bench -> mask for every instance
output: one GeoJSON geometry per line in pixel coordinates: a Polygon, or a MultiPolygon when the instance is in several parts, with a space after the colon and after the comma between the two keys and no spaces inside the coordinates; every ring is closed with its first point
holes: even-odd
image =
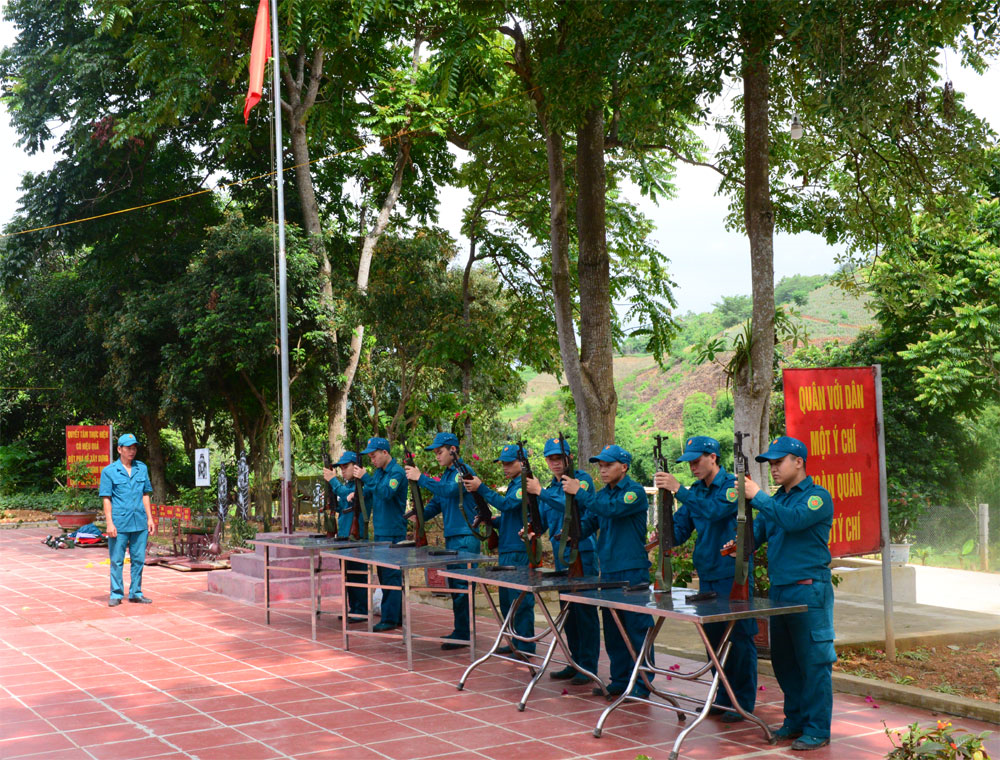
{"type": "Polygon", "coordinates": [[[191,508],[177,505],[163,505],[151,504],[151,515],[159,532],[168,526],[172,528],[173,550],[174,555],[181,555],[196,559],[212,554],[210,547],[217,532],[219,526],[214,530],[208,527],[193,525],[191,508]]]}

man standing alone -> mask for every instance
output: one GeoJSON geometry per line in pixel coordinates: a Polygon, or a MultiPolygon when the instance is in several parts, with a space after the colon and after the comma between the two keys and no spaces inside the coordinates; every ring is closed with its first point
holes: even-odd
{"type": "Polygon", "coordinates": [[[141,585],[148,534],[156,529],[150,512],[152,487],[145,464],[136,460],[137,440],[133,434],[124,434],[118,438],[119,459],[103,469],[100,476],[99,495],[102,499],[109,543],[110,565],[110,591],[109,606],[119,606],[124,595],[123,568],[126,547],[129,552],[131,566],[129,596],[129,602],[148,604],[152,600],[142,595],[141,585]]]}

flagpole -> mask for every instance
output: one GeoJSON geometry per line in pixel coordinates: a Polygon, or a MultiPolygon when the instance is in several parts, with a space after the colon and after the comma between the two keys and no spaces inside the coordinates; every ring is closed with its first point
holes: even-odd
{"type": "Polygon", "coordinates": [[[278,30],[277,0],[270,0],[273,68],[273,100],[275,132],[276,186],[278,221],[278,241],[280,341],[282,427],[282,476],[280,494],[281,522],[282,533],[292,533],[291,463],[290,410],[287,305],[287,274],[284,202],[280,74],[280,52],[278,30]]]}

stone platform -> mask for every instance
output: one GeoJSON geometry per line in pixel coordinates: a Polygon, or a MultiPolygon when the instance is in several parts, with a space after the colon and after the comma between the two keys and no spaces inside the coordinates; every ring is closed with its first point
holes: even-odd
{"type": "MultiPolygon", "coordinates": [[[[232,570],[211,572],[207,576],[207,590],[234,600],[262,604],[264,600],[264,550],[261,546],[251,553],[237,554],[230,556],[232,570]]],[[[272,546],[270,554],[271,571],[270,590],[272,602],[308,599],[310,586],[308,572],[309,556],[300,551],[272,546]]],[[[322,599],[331,601],[340,597],[342,586],[338,559],[321,553],[318,559],[322,573],[317,579],[322,599]]]]}

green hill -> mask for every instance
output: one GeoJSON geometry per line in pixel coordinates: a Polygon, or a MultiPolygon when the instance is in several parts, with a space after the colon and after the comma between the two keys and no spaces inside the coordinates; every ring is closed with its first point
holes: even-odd
{"type": "MultiPolygon", "coordinates": [[[[702,392],[713,398],[727,386],[721,367],[714,364],[695,365],[688,345],[680,341],[675,343],[665,368],[661,369],[650,354],[632,353],[615,357],[614,373],[619,402],[618,420],[640,435],[651,432],[683,432],[682,413],[684,401],[693,393],[702,392]]],[[[862,330],[874,325],[867,298],[845,292],[826,282],[807,293],[800,292],[791,307],[797,313],[796,320],[806,332],[810,343],[821,344],[831,341],[851,342],[862,330]]],[[[561,385],[554,375],[525,373],[527,387],[518,404],[504,410],[501,417],[518,427],[526,425],[545,399],[558,393],[561,385]]],[[[680,318],[685,325],[682,335],[696,341],[699,334],[706,336],[735,333],[740,325],[710,332],[712,325],[723,324],[717,310],[680,318]]]]}

